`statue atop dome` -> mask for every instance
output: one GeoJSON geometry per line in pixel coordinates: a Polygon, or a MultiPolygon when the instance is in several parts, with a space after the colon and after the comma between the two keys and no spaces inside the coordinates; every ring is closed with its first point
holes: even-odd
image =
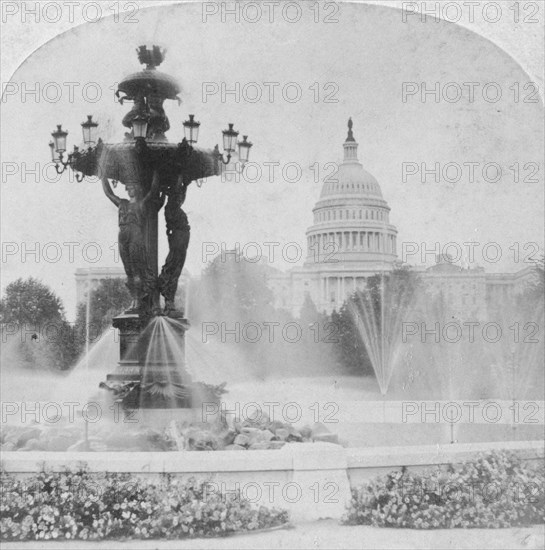
{"type": "Polygon", "coordinates": [[[358,158],[357,151],[358,145],[353,135],[352,129],[353,125],[351,116],[348,120],[348,134],[346,139],[343,145],[344,149],[344,162],[357,162],[358,158]]]}
{"type": "Polygon", "coordinates": [[[355,142],[355,141],[352,130],[353,124],[351,117],[348,120],[348,133],[347,137],[346,142],[355,142]]]}

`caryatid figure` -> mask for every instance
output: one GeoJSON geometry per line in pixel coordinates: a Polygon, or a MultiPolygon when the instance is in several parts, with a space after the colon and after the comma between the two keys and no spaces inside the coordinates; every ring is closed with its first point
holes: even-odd
{"type": "Polygon", "coordinates": [[[127,285],[133,301],[129,311],[141,311],[151,306],[151,297],[156,284],[156,279],[150,266],[145,234],[146,210],[151,199],[159,194],[159,175],[155,172],[150,190],[142,199],[140,186],[133,183],[126,183],[126,189],[129,196],[129,200],[121,198],[114,194],[107,178],[102,179],[103,190],[108,198],[118,207],[119,217],[119,228],[118,245],[121,258],[127,277],[127,285]]]}
{"type": "Polygon", "coordinates": [[[181,208],[186,196],[187,187],[183,182],[182,176],[167,190],[168,198],[165,208],[166,231],[169,245],[169,253],[163,266],[159,278],[159,290],[165,300],[165,313],[167,314],[175,309],[175,297],[179,279],[185,263],[190,236],[190,228],[186,214],[181,208]]]}

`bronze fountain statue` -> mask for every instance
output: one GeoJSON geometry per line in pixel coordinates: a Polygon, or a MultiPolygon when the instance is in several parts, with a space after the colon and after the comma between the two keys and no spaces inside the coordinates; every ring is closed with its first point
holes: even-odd
{"type": "Polygon", "coordinates": [[[190,236],[190,228],[186,214],[181,207],[186,198],[187,187],[183,182],[183,178],[179,177],[177,183],[168,190],[168,198],[164,213],[169,246],[169,252],[159,276],[159,290],[165,301],[164,311],[166,315],[172,315],[175,311],[175,297],[179,278],[184,267],[190,236]]]}
{"type": "Polygon", "coordinates": [[[108,198],[118,207],[119,215],[119,227],[118,244],[120,255],[127,277],[127,285],[133,301],[128,312],[138,312],[149,307],[148,302],[153,292],[155,285],[155,278],[149,263],[144,230],[145,226],[146,211],[152,198],[157,194],[159,179],[155,173],[152,186],[149,192],[143,198],[138,186],[128,183],[126,187],[130,200],[120,198],[114,194],[107,178],[102,179],[103,190],[108,198]]]}
{"type": "MultiPolygon", "coordinates": [[[[52,135],[55,141],[50,143],[53,160],[59,174],[69,167],[76,172],[76,179],[81,182],[85,176],[99,176],[105,194],[118,208],[119,232],[118,246],[132,300],[130,308],[113,319],[113,326],[120,331],[120,362],[116,373],[108,375],[108,382],[141,382],[149,344],[144,330],[154,316],[163,315],[176,319],[181,342],[189,325],[183,317],[185,312],[176,308],[175,299],[179,279],[185,263],[190,234],[187,217],[181,207],[185,200],[188,186],[195,181],[220,174],[222,164],[227,164],[235,150],[238,133],[231,126],[222,132],[226,161],[217,146],[210,151],[195,147],[199,124],[192,116],[183,124],[187,136],[178,144],[169,143],[165,134],[171,126],[162,104],[167,99],[179,101],[180,87],[174,78],[157,70],[165,56],[165,50],[157,46],[140,46],[137,51],[140,62],[146,65],[143,70],[129,75],[120,82],[116,94],[121,104],[132,100],[133,106],[121,123],[130,130],[122,143],[107,144],[92,135],[97,126],[90,115],[82,125],[86,150],[76,148],[65,157],[67,132],[59,125],[52,135]],[[158,267],[158,212],[164,207],[169,252],[160,273],[158,267]],[[125,186],[129,199],[121,198],[114,193],[111,182],[116,186],[118,181],[125,186]],[[162,308],[160,296],[165,300],[162,308]]],[[[153,366],[154,370],[182,383],[190,381],[187,371],[176,364],[177,358],[153,366]]],[[[238,143],[239,160],[245,164],[252,144],[245,139],[238,143]]],[[[147,365],[146,377],[151,372],[147,365]]]]}

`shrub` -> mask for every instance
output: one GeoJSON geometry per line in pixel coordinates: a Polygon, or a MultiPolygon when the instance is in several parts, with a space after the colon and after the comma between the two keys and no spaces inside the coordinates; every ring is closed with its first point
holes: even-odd
{"type": "Polygon", "coordinates": [[[221,536],[240,531],[247,531],[277,526],[287,522],[288,518],[286,511],[253,506],[238,494],[227,499],[219,493],[207,492],[206,482],[193,479],[183,480],[164,474],[159,480],[141,479],[136,480],[128,474],[101,474],[93,477],[84,467],[75,472],[51,473],[44,472],[22,480],[0,471],[3,490],[0,502],[0,540],[31,540],[76,539],[92,540],[130,538],[148,539],[167,538],[176,539],[200,536],[221,536]]]}
{"type": "Polygon", "coordinates": [[[524,463],[514,453],[492,452],[457,467],[450,465],[446,470],[438,468],[416,473],[404,469],[370,481],[363,486],[352,490],[352,498],[342,522],[351,525],[358,524],[389,527],[427,529],[450,528],[498,528],[536,524],[544,522],[545,502],[543,487],[544,475],[543,464],[538,468],[533,468],[524,463]]]}

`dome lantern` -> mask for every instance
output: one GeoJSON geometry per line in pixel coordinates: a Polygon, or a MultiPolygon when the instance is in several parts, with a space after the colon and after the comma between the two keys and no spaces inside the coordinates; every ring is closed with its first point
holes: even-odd
{"type": "Polygon", "coordinates": [[[356,142],[352,131],[353,123],[351,117],[348,120],[348,134],[346,139],[343,145],[344,149],[344,162],[348,162],[353,161],[358,162],[358,158],[357,153],[358,143],[356,142]]]}

